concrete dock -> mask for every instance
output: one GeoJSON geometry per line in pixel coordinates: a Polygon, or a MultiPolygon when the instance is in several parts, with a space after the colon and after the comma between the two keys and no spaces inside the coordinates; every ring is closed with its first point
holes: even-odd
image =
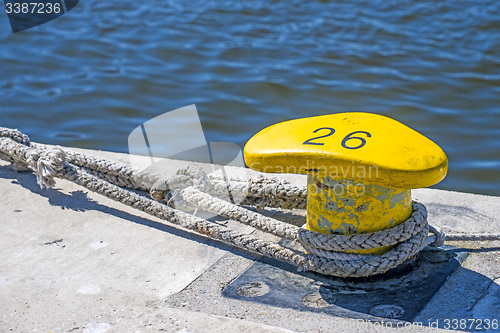
{"type": "MultiPolygon", "coordinates": [[[[224,296],[224,289],[254,265],[263,262],[258,256],[187,231],[89,191],[68,181],[58,179],[54,189],[40,189],[33,174],[13,171],[7,163],[0,160],[0,332],[180,332],[390,332],[394,331],[423,332],[431,331],[500,332],[500,241],[474,242],[446,242],[454,247],[453,254],[464,254],[459,266],[410,322],[378,320],[373,314],[358,314],[351,309],[347,317],[325,312],[260,303],[257,296],[247,300],[224,296]],[[491,326],[485,331],[487,319],[491,326]]],[[[429,189],[412,190],[412,195],[427,206],[429,222],[451,233],[498,233],[500,229],[500,197],[496,197],[429,189]]],[[[74,149],[90,154],[128,163],[129,156],[124,154],[74,149]]],[[[305,186],[304,176],[287,175],[286,179],[305,186]]],[[[165,174],[181,166],[184,162],[171,162],[165,174]]],[[[251,227],[243,226],[238,230],[248,233],[259,233],[251,227]]],[[[287,214],[269,209],[265,213],[275,217],[287,214]]],[[[278,263],[263,261],[273,269],[281,269],[278,263]]],[[[304,212],[293,212],[299,217],[304,212]]]]}

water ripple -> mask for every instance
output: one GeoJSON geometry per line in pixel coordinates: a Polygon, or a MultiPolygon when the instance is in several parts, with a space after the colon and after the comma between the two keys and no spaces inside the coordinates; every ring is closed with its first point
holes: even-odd
{"type": "MultiPolygon", "coordinates": [[[[500,128],[500,20],[500,1],[462,2],[425,0],[403,5],[397,1],[345,1],[253,0],[242,2],[225,0],[161,1],[107,1],[87,0],[78,4],[70,13],[54,21],[18,34],[0,30],[0,108],[1,126],[15,127],[28,132],[34,141],[126,152],[128,134],[141,123],[170,110],[196,103],[209,141],[229,141],[242,145],[257,131],[276,122],[294,118],[353,110],[373,112],[393,117],[428,136],[443,147],[450,159],[450,175],[437,187],[463,191],[500,195],[500,128]]],[[[6,16],[0,19],[7,28],[6,16]]]]}

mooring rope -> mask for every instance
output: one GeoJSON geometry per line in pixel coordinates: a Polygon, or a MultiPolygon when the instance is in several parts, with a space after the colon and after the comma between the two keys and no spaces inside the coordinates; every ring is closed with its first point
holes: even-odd
{"type": "MultiPolygon", "coordinates": [[[[216,194],[227,193],[227,180],[207,176],[201,169],[189,167],[168,178],[124,164],[60,148],[54,148],[31,142],[25,134],[13,129],[0,128],[0,158],[10,161],[16,170],[31,169],[36,175],[38,184],[43,188],[55,186],[54,177],[70,180],[90,190],[164,220],[243,249],[283,261],[296,266],[302,270],[343,277],[362,277],[383,273],[403,263],[427,246],[441,246],[445,240],[445,233],[427,223],[427,211],[422,204],[412,201],[412,212],[410,218],[397,226],[379,232],[351,235],[338,235],[317,233],[266,216],[219,198],[216,194]],[[306,252],[289,249],[275,242],[268,241],[235,231],[223,225],[195,216],[169,206],[174,197],[188,206],[214,213],[286,239],[299,242],[306,252]],[[384,246],[394,247],[381,255],[358,254],[345,252],[378,248],[384,246]],[[151,198],[137,193],[133,190],[148,191],[151,198]]],[[[231,180],[231,191],[246,191],[246,197],[241,204],[259,207],[306,208],[306,188],[292,186],[282,180],[259,177],[248,181],[231,180]]],[[[464,235],[446,235],[447,240],[500,240],[500,234],[486,234],[464,235]]]]}

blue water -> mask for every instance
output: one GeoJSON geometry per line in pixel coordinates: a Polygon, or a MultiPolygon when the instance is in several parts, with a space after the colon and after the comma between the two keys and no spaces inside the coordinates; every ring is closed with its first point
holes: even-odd
{"type": "Polygon", "coordinates": [[[33,141],[62,145],[127,152],[127,137],[131,131],[145,121],[171,110],[190,104],[197,104],[207,141],[227,141],[243,145],[256,132],[269,125],[292,118],[356,110],[378,113],[392,117],[415,129],[439,144],[449,156],[450,166],[448,178],[434,187],[445,189],[496,195],[500,192],[500,1],[341,1],[251,0],[244,1],[210,0],[172,1],[82,0],[71,12],[51,22],[23,32],[12,34],[6,15],[0,14],[0,126],[15,127],[27,133],[33,141]]]}

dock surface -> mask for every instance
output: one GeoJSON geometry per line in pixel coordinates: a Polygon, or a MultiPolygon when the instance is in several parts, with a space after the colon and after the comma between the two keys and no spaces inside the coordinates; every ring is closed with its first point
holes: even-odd
{"type": "MultiPolygon", "coordinates": [[[[223,296],[223,290],[256,262],[261,262],[261,257],[182,229],[99,195],[59,178],[54,189],[40,189],[33,174],[13,171],[7,162],[0,161],[0,332],[180,332],[381,332],[476,331],[474,327],[453,329],[446,320],[467,319],[469,325],[479,319],[500,320],[500,241],[447,243],[468,254],[465,259],[414,319],[403,328],[391,322],[392,328],[379,322],[371,322],[369,317],[342,317],[318,311],[306,311],[223,296]]],[[[427,206],[430,223],[452,233],[498,233],[500,229],[500,197],[487,196],[432,189],[412,190],[412,195],[427,206]]],[[[76,149],[75,150],[127,163],[130,156],[123,154],[76,149]]],[[[286,175],[286,179],[305,186],[305,176],[286,175]]],[[[183,162],[171,162],[164,173],[171,173],[182,166],[183,162]]],[[[242,226],[237,230],[247,233],[259,233],[249,226],[242,226]]],[[[265,214],[281,214],[268,209],[265,214]]],[[[500,332],[491,328],[485,332],[500,332]]]]}

